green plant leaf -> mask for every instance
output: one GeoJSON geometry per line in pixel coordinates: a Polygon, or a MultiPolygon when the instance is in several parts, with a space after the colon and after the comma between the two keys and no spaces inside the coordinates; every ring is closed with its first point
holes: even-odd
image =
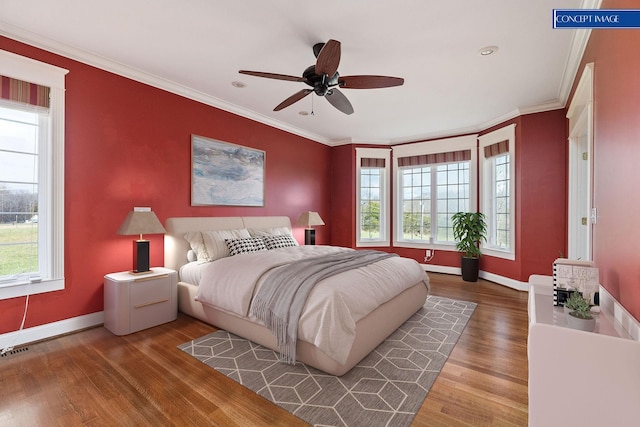
{"type": "Polygon", "coordinates": [[[487,227],[484,214],[480,212],[457,212],[452,216],[453,234],[456,241],[456,249],[464,254],[464,256],[472,258],[481,256],[481,251],[479,246],[481,242],[486,241],[486,235],[487,227]]]}

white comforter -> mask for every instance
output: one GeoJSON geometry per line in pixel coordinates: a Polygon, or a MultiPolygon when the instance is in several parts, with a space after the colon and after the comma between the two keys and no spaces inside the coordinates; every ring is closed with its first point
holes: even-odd
{"type": "MultiPolygon", "coordinates": [[[[313,344],[339,363],[345,363],[355,337],[355,323],[379,306],[403,291],[421,282],[429,286],[428,276],[415,260],[398,257],[391,257],[367,266],[336,275],[319,282],[311,292],[299,321],[298,338],[313,344]]],[[[199,302],[248,318],[252,298],[265,277],[271,269],[294,260],[352,250],[347,248],[324,246],[298,246],[261,252],[245,254],[219,259],[208,265],[203,272],[196,298],[199,302]]]]}

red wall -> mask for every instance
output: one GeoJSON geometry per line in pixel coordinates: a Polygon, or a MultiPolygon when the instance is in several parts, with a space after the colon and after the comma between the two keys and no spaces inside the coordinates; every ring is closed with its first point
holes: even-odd
{"type": "MultiPolygon", "coordinates": [[[[640,30],[593,30],[579,72],[579,76],[586,63],[594,62],[594,179],[593,200],[598,212],[598,219],[593,228],[593,258],[600,271],[600,282],[636,319],[640,319],[640,227],[637,222],[640,217],[640,200],[638,187],[640,150],[640,69],[640,30]]],[[[601,7],[605,9],[637,9],[638,2],[630,0],[604,1],[601,7]]]]}
{"type": "MultiPolygon", "coordinates": [[[[135,206],[151,206],[161,221],[174,216],[287,215],[294,222],[303,210],[318,211],[323,218],[330,217],[331,177],[330,172],[331,148],[326,146],[164,91],[1,37],[0,48],[70,70],[66,78],[65,182],[65,268],[66,288],[62,291],[31,296],[26,328],[103,310],[103,275],[132,268],[132,237],[116,235],[116,231],[127,213],[135,206]],[[191,133],[266,151],[265,207],[190,207],[190,179],[191,133]]],[[[0,333],[11,332],[19,327],[24,307],[24,297],[0,301],[0,333]]],[[[163,237],[151,235],[151,265],[163,265],[163,237]]],[[[318,231],[317,243],[329,243],[331,220],[318,231]]],[[[303,229],[297,228],[295,232],[297,239],[303,241],[303,229]]]]}
{"type": "Polygon", "coordinates": [[[331,187],[331,223],[333,224],[331,230],[331,244],[337,246],[354,247],[356,239],[356,230],[355,226],[356,216],[356,201],[355,190],[356,186],[355,173],[355,148],[351,145],[345,145],[332,148],[331,160],[332,180],[331,187]]]}

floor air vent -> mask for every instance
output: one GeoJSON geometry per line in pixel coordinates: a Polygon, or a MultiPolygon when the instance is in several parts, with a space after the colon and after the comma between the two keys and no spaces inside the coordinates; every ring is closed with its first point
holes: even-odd
{"type": "Polygon", "coordinates": [[[29,348],[27,347],[21,347],[23,348],[11,349],[13,350],[3,351],[0,356],[1,357],[5,357],[20,353],[22,353],[28,351],[29,348]]]}

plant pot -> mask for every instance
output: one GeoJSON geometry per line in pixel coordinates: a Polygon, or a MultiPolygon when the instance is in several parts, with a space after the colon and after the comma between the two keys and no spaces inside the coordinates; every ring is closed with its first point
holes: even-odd
{"type": "Polygon", "coordinates": [[[479,274],[479,258],[469,258],[463,256],[461,259],[461,263],[462,277],[464,281],[471,282],[477,282],[479,274]]]}
{"type": "Polygon", "coordinates": [[[587,319],[578,316],[574,313],[576,312],[572,312],[567,314],[567,323],[569,327],[575,329],[584,331],[591,332],[595,329],[596,319],[592,317],[587,319]]]}

